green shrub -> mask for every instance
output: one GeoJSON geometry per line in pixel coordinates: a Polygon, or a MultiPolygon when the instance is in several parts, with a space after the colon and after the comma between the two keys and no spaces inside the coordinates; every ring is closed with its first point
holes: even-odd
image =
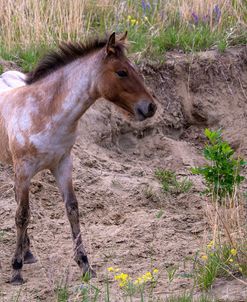
{"type": "Polygon", "coordinates": [[[204,148],[204,158],[210,162],[202,167],[197,167],[192,169],[192,173],[202,175],[205,179],[207,188],[205,192],[212,194],[214,198],[218,199],[228,196],[232,197],[236,189],[244,179],[244,177],[240,175],[241,167],[247,164],[243,159],[239,158],[235,159],[234,156],[234,150],[230,147],[229,143],[222,139],[222,134],[221,130],[215,131],[210,131],[209,129],[205,129],[205,134],[208,140],[208,144],[204,148]]]}

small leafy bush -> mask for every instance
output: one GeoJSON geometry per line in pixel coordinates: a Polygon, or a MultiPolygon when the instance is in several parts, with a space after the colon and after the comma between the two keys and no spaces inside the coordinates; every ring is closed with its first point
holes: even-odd
{"type": "Polygon", "coordinates": [[[233,157],[234,151],[227,142],[222,139],[222,134],[221,130],[215,131],[211,131],[207,128],[204,133],[208,140],[208,144],[204,147],[204,156],[210,163],[202,167],[197,167],[192,169],[192,173],[199,174],[203,176],[206,182],[207,188],[206,193],[211,193],[215,198],[219,197],[219,199],[228,196],[232,197],[236,189],[245,178],[239,174],[242,166],[246,165],[246,162],[241,158],[236,159],[233,157]]]}
{"type": "Polygon", "coordinates": [[[162,187],[164,192],[168,193],[177,194],[184,193],[190,191],[190,190],[192,186],[192,182],[186,178],[182,180],[178,180],[176,175],[175,172],[168,170],[164,170],[160,169],[155,172],[155,176],[161,181],[162,187]]]}

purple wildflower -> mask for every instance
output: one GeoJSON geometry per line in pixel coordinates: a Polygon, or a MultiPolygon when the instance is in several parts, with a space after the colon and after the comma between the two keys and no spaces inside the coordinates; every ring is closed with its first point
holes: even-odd
{"type": "Polygon", "coordinates": [[[196,25],[199,23],[199,19],[198,14],[197,16],[195,12],[193,12],[192,15],[194,22],[195,26],[196,25]]]}
{"type": "Polygon", "coordinates": [[[221,16],[221,11],[218,5],[215,5],[214,10],[213,8],[213,13],[214,11],[216,21],[218,22],[221,16]]]}
{"type": "Polygon", "coordinates": [[[146,11],[146,10],[150,10],[151,9],[151,5],[150,5],[149,1],[142,0],[141,3],[144,13],[145,15],[146,11]]]}

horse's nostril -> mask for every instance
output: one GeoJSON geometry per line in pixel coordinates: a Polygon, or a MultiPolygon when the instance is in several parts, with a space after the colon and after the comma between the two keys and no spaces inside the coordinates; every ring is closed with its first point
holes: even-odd
{"type": "Polygon", "coordinates": [[[152,103],[151,102],[148,106],[148,112],[152,113],[154,110],[154,104],[152,103]]]}
{"type": "Polygon", "coordinates": [[[148,106],[148,112],[150,113],[154,113],[156,110],[156,105],[154,103],[150,103],[148,106]]]}

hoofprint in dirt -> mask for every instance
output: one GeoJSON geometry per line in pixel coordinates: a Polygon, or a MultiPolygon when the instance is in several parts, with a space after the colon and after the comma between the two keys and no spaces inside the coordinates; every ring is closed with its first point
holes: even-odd
{"type": "MultiPolygon", "coordinates": [[[[184,259],[193,256],[203,243],[207,226],[204,213],[205,197],[199,196],[203,186],[200,177],[190,175],[190,167],[202,164],[201,150],[204,143],[203,132],[205,127],[224,129],[224,136],[239,153],[247,157],[246,141],[247,125],[246,121],[247,109],[247,51],[245,47],[230,49],[226,54],[221,55],[214,51],[193,55],[185,55],[178,53],[169,53],[164,64],[157,66],[147,63],[140,65],[148,84],[155,92],[158,99],[158,109],[154,119],[140,123],[132,121],[103,100],[99,100],[82,118],[77,142],[74,148],[74,181],[80,209],[83,238],[92,263],[96,268],[98,276],[94,282],[100,286],[109,266],[117,266],[135,278],[153,267],[160,269],[159,285],[155,290],[160,297],[190,289],[193,282],[184,275],[192,270],[189,264],[184,264],[184,259]],[[171,196],[163,194],[153,172],[158,168],[171,169],[182,177],[189,176],[195,185],[190,193],[171,196]],[[176,279],[169,287],[165,269],[173,265],[179,266],[176,279]]],[[[0,166],[1,195],[0,202],[0,252],[1,268],[0,293],[1,301],[10,301],[17,297],[21,301],[55,301],[55,290],[59,283],[67,280],[72,297],[80,283],[80,272],[72,260],[73,252],[69,226],[64,213],[64,207],[52,176],[47,172],[43,172],[34,178],[31,189],[31,201],[32,219],[29,227],[35,254],[38,259],[36,264],[24,266],[23,274],[28,280],[22,287],[14,287],[6,283],[10,274],[10,264],[15,244],[14,214],[16,208],[13,191],[13,176],[11,167],[0,166]]],[[[224,301],[245,301],[247,297],[246,288],[235,281],[219,281],[212,293],[224,301]]],[[[113,292],[117,293],[117,285],[112,284],[113,292]]]]}

